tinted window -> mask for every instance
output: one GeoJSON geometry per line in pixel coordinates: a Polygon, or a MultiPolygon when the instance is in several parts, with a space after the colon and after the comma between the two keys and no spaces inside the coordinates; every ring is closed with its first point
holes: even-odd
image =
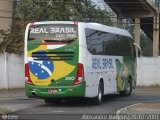
{"type": "Polygon", "coordinates": [[[91,29],[86,29],[86,35],[87,47],[90,53],[97,55],[102,55],[106,54],[105,43],[109,41],[113,41],[115,36],[115,35],[111,33],[103,32],[91,29]]]}
{"type": "Polygon", "coordinates": [[[97,54],[102,55],[103,53],[103,40],[101,34],[102,33],[96,30],[91,29],[87,29],[85,30],[86,32],[86,37],[87,47],[90,53],[95,54],[97,54]]]}
{"type": "Polygon", "coordinates": [[[103,32],[91,29],[86,29],[85,32],[86,30],[86,35],[87,47],[90,53],[92,53],[94,55],[105,55],[122,56],[133,56],[134,53],[132,53],[133,51],[131,52],[132,43],[131,38],[124,36],[111,33],[103,32]]]}

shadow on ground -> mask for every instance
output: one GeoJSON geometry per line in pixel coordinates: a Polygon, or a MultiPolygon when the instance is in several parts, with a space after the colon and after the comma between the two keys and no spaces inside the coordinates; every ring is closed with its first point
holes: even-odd
{"type": "MultiPolygon", "coordinates": [[[[47,106],[52,107],[50,106],[59,107],[79,107],[90,106],[94,106],[93,99],[91,98],[73,98],[75,99],[71,99],[61,100],[61,102],[57,102],[53,103],[55,102],[51,103],[46,103],[48,104],[44,103],[43,105],[40,106],[43,107],[49,107],[47,106]]],[[[103,100],[102,105],[107,102],[113,101],[117,101],[115,100],[122,97],[118,94],[111,94],[103,96],[103,100]]]]}

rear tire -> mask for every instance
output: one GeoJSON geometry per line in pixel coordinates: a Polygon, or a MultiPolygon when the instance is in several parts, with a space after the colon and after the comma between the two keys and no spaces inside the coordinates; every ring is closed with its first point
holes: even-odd
{"type": "Polygon", "coordinates": [[[100,105],[102,103],[103,93],[103,85],[101,81],[99,84],[98,91],[98,95],[94,98],[93,99],[93,104],[96,105],[100,105]]]}
{"type": "Polygon", "coordinates": [[[119,92],[121,96],[130,96],[132,92],[132,83],[133,82],[129,81],[127,83],[126,89],[123,91],[121,91],[119,92]]]}

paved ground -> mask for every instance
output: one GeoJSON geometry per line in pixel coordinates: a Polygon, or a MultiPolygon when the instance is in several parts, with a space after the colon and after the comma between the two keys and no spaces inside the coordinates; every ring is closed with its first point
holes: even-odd
{"type": "Polygon", "coordinates": [[[126,97],[122,97],[117,94],[104,96],[103,103],[100,105],[94,105],[90,104],[90,101],[86,100],[81,100],[63,101],[62,103],[58,104],[54,104],[46,105],[43,100],[37,99],[30,99],[26,97],[25,98],[24,89],[6,90],[0,90],[0,113],[5,113],[8,109],[8,112],[14,114],[19,115],[21,119],[23,118],[32,119],[30,118],[45,119],[46,116],[48,120],[49,119],[48,117],[56,119],[66,119],[70,120],[72,119],[74,120],[78,118],[81,119],[84,117],[83,114],[103,114],[112,113],[116,114],[129,113],[160,113],[160,87],[142,87],[135,90],[134,89],[132,96],[126,97]]]}
{"type": "Polygon", "coordinates": [[[25,90],[22,88],[18,88],[20,89],[15,89],[5,90],[1,89],[0,92],[0,98],[25,98],[26,97],[25,94],[25,90]]]}

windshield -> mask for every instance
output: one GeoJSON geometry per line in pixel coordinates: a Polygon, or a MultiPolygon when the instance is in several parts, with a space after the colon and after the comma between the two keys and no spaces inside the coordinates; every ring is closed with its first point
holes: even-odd
{"type": "Polygon", "coordinates": [[[35,40],[41,40],[47,42],[65,42],[70,43],[74,41],[78,38],[78,26],[73,24],[45,24],[41,25],[34,25],[29,28],[29,36],[28,41],[35,40]]]}

